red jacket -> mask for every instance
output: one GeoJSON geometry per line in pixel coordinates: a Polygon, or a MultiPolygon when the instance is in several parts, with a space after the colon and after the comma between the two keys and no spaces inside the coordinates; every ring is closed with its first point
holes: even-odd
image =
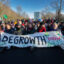
{"type": "Polygon", "coordinates": [[[46,28],[45,27],[41,27],[43,28],[38,31],[40,32],[46,32],[46,28]]]}

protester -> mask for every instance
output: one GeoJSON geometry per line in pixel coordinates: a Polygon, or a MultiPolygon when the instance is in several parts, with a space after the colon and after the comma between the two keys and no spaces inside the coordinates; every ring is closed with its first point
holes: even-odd
{"type": "Polygon", "coordinates": [[[13,33],[11,27],[11,25],[7,24],[6,23],[6,28],[4,32],[11,34],[13,33]]]}
{"type": "MultiPolygon", "coordinates": [[[[2,29],[1,25],[0,27],[0,34],[5,31],[2,30],[2,29]]],[[[0,52],[1,52],[5,49],[3,47],[0,47],[0,52]]]]}
{"type": "Polygon", "coordinates": [[[15,26],[15,30],[14,34],[19,35],[23,35],[24,27],[22,25],[22,21],[18,21],[18,22],[15,26]]]}
{"type": "Polygon", "coordinates": [[[61,31],[64,36],[64,21],[62,24],[61,31]]]}
{"type": "Polygon", "coordinates": [[[0,26],[0,33],[5,31],[2,30],[2,26],[0,26]]]}
{"type": "Polygon", "coordinates": [[[52,25],[50,21],[49,24],[48,22],[46,29],[47,27],[47,31],[52,31],[52,25]]]}
{"type": "Polygon", "coordinates": [[[64,23],[60,22],[56,23],[58,22],[54,19],[43,19],[43,21],[38,20],[34,21],[32,18],[32,20],[28,19],[29,20],[25,19],[21,19],[23,20],[16,19],[18,20],[14,22],[14,20],[6,22],[3,22],[1,19],[0,24],[3,31],[4,32],[11,34],[19,35],[23,35],[32,34],[38,32],[43,32],[52,31],[56,31],[61,30],[61,31],[64,35],[64,23]]]}
{"type": "Polygon", "coordinates": [[[46,28],[44,22],[39,29],[39,32],[46,32],[46,28]]]}
{"type": "Polygon", "coordinates": [[[6,28],[6,26],[4,22],[3,22],[2,21],[1,27],[4,32],[6,28]]]}
{"type": "Polygon", "coordinates": [[[26,35],[28,34],[28,28],[29,24],[26,20],[25,22],[23,34],[26,35]]]}
{"type": "Polygon", "coordinates": [[[53,23],[53,27],[52,31],[58,31],[58,25],[55,21],[55,23],[53,23]]]}

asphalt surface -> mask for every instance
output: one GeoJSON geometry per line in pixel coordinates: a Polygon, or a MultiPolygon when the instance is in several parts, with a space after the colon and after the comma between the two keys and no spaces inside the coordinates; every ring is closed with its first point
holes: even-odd
{"type": "Polygon", "coordinates": [[[31,52],[29,48],[20,49],[18,48],[14,48],[10,50],[5,50],[4,52],[0,53],[0,64],[64,64],[64,51],[62,50],[60,49],[62,48],[56,47],[52,48],[36,48],[32,51],[31,52]]]}

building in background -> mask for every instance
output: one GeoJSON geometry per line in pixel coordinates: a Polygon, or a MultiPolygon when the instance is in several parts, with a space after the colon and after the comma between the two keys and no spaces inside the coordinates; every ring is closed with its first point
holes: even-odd
{"type": "Polygon", "coordinates": [[[41,18],[40,12],[34,12],[34,19],[37,20],[41,18]]]}

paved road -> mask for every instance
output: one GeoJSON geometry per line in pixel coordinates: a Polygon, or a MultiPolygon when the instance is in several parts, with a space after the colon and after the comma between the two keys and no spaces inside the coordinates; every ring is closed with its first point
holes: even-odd
{"type": "Polygon", "coordinates": [[[17,49],[19,48],[12,49],[9,51],[5,51],[4,53],[0,53],[0,64],[64,64],[64,50],[63,52],[60,48],[56,47],[53,47],[55,48],[42,48],[38,49],[40,48],[34,50],[33,52],[29,52],[31,51],[27,48],[28,49],[17,49]]]}

